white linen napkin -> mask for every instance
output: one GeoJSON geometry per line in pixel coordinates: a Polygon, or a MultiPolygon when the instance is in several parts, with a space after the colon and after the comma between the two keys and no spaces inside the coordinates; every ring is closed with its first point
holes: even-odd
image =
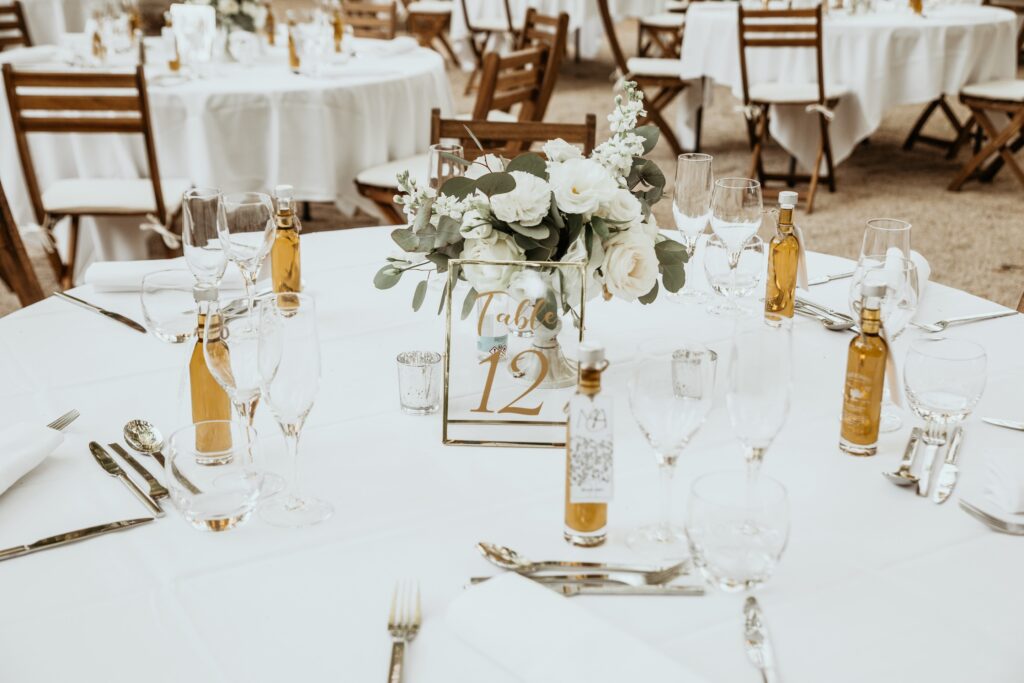
{"type": "Polygon", "coordinates": [[[1024,455],[1019,451],[1005,449],[991,451],[986,458],[986,475],[985,496],[1001,510],[1010,514],[1024,514],[1024,455]]]}
{"type": "MultiPolygon", "coordinates": [[[[90,264],[85,274],[85,283],[91,285],[98,292],[141,292],[142,279],[148,274],[156,271],[170,269],[180,269],[187,270],[187,265],[183,257],[172,259],[133,261],[115,261],[95,262],[90,264]]],[[[221,290],[237,290],[244,289],[244,283],[237,267],[229,263],[221,285],[221,290]]]]}
{"type": "Polygon", "coordinates": [[[590,683],[623,683],[629,681],[686,683],[699,683],[705,680],[634,637],[623,632],[589,613],[580,605],[530,580],[511,572],[468,589],[451,604],[446,615],[447,626],[476,650],[526,683],[550,683],[554,681],[586,681],[590,683]]]}
{"type": "MultiPolygon", "coordinates": [[[[912,250],[910,253],[910,259],[914,264],[916,268],[918,280],[918,304],[923,299],[930,275],[930,265],[926,258],[918,252],[912,250]]],[[[888,270],[892,270],[896,273],[900,273],[900,263],[902,259],[902,252],[897,248],[893,247],[888,250],[884,267],[888,270]]]]}
{"type": "Polygon", "coordinates": [[[51,454],[63,441],[63,434],[50,428],[24,424],[18,424],[0,430],[0,494],[37,466],[51,454]]]}

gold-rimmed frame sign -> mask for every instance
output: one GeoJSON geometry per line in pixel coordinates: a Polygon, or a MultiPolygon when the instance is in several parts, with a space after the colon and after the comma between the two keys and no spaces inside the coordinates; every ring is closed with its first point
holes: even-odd
{"type": "Polygon", "coordinates": [[[446,304],[442,420],[442,440],[445,445],[534,448],[565,448],[565,407],[576,386],[576,364],[564,357],[564,350],[583,341],[587,278],[586,262],[560,262],[453,259],[448,262],[448,280],[444,295],[446,304]],[[455,296],[460,273],[467,267],[509,269],[511,277],[498,277],[505,282],[486,292],[480,292],[467,316],[461,314],[465,304],[455,296]],[[565,297],[568,310],[563,310],[561,291],[570,290],[565,297]],[[500,332],[507,331],[505,346],[500,332]]]}

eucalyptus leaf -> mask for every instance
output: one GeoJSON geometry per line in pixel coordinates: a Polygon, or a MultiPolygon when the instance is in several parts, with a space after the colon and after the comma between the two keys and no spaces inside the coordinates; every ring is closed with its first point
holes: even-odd
{"type": "Polygon", "coordinates": [[[428,226],[430,221],[434,199],[428,199],[421,207],[415,218],[412,228],[414,233],[418,233],[428,226]]]}
{"type": "Polygon", "coordinates": [[[608,224],[600,217],[595,216],[591,218],[591,225],[594,231],[602,240],[607,239],[610,235],[610,230],[608,224]]]}
{"type": "Polygon", "coordinates": [[[412,304],[413,311],[418,311],[421,307],[424,301],[427,291],[428,280],[424,279],[417,284],[414,294],[412,304]]]}
{"type": "Polygon", "coordinates": [[[438,252],[434,252],[426,255],[427,260],[434,264],[438,273],[446,273],[448,266],[448,261],[452,258],[445,254],[438,252]]]}
{"type": "Polygon", "coordinates": [[[460,176],[450,178],[442,185],[441,194],[454,197],[460,200],[464,199],[475,191],[476,187],[475,183],[472,179],[460,176]]]}
{"type": "Polygon", "coordinates": [[[540,246],[536,241],[522,234],[515,234],[513,238],[516,244],[525,251],[532,249],[535,249],[540,246]]]}
{"type": "Polygon", "coordinates": [[[419,240],[413,232],[411,228],[400,228],[392,231],[391,236],[394,242],[402,249],[407,252],[414,252],[418,250],[418,246],[419,240]]]}
{"type": "Polygon", "coordinates": [[[525,255],[527,260],[532,261],[550,261],[553,254],[554,254],[554,250],[543,246],[539,246],[533,249],[526,250],[525,255]]]}
{"type": "Polygon", "coordinates": [[[464,320],[469,316],[478,297],[478,294],[474,288],[470,288],[463,303],[460,319],[464,320]]]}
{"type": "Polygon", "coordinates": [[[448,289],[448,280],[446,277],[444,286],[442,290],[439,304],[437,312],[438,316],[443,312],[445,305],[447,297],[448,289]]]}
{"type": "Polygon", "coordinates": [[[544,240],[549,236],[550,230],[549,226],[542,225],[526,227],[514,222],[507,224],[514,232],[531,238],[535,240],[544,240]]]}
{"type": "Polygon", "coordinates": [[[657,296],[659,289],[658,283],[656,281],[654,287],[646,294],[638,298],[638,301],[645,305],[653,303],[657,296]]]}
{"type": "Polygon", "coordinates": [[[374,277],[374,286],[379,289],[388,289],[395,286],[400,280],[403,271],[390,264],[381,268],[374,277]]]}
{"type": "Polygon", "coordinates": [[[476,182],[476,188],[489,197],[510,192],[516,188],[515,178],[506,172],[493,172],[481,176],[476,182]]]}
{"type": "Polygon", "coordinates": [[[558,209],[556,200],[553,192],[551,195],[551,205],[549,215],[556,228],[560,230],[565,228],[565,223],[558,209]]]}
{"type": "Polygon", "coordinates": [[[460,231],[461,222],[450,216],[441,216],[438,222],[437,235],[432,246],[438,248],[457,243],[464,239],[460,231]]]}
{"type": "Polygon", "coordinates": [[[466,167],[470,166],[472,162],[467,160],[452,153],[448,152],[441,152],[440,156],[445,159],[452,162],[466,167]]]}
{"type": "Polygon", "coordinates": [[[545,160],[536,153],[526,152],[518,156],[509,163],[505,169],[507,172],[518,171],[530,174],[540,178],[544,180],[548,180],[547,164],[545,160]]]}
{"type": "Polygon", "coordinates": [[[659,263],[663,265],[672,265],[685,263],[687,259],[687,255],[685,247],[681,244],[671,239],[666,239],[655,244],[655,250],[659,263]]]}
{"type": "Polygon", "coordinates": [[[685,269],[682,263],[676,264],[662,264],[659,268],[662,275],[662,282],[666,290],[672,293],[680,291],[683,287],[685,283],[685,269]]]}
{"type": "Polygon", "coordinates": [[[644,155],[650,154],[654,149],[660,138],[660,131],[656,125],[650,124],[635,128],[633,132],[644,139],[643,148],[644,155]]]}

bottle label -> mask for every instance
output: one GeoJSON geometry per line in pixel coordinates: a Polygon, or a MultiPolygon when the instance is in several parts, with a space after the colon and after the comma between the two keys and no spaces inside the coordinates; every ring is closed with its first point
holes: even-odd
{"type": "Polygon", "coordinates": [[[485,358],[496,352],[500,353],[498,358],[505,359],[507,352],[508,338],[507,334],[502,336],[479,336],[477,339],[477,352],[485,358]]]}
{"type": "Polygon", "coordinates": [[[598,396],[592,399],[585,396],[575,396],[570,402],[569,433],[570,503],[607,503],[611,501],[613,492],[613,437],[611,401],[606,397],[598,396]]]}
{"type": "Polygon", "coordinates": [[[865,374],[852,372],[847,377],[844,393],[844,401],[842,417],[842,436],[853,443],[871,444],[877,440],[879,415],[881,402],[881,393],[872,391],[875,379],[865,374]]]}

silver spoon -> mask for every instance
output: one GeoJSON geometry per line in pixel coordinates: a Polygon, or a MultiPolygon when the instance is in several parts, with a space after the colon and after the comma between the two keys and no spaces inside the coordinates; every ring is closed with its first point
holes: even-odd
{"type": "Polygon", "coordinates": [[[549,561],[534,562],[526,559],[510,548],[486,542],[478,542],[477,549],[488,561],[501,568],[524,574],[529,574],[540,571],[568,569],[587,570],[606,572],[642,573],[647,584],[664,583],[687,571],[689,562],[684,562],[668,567],[657,567],[630,565],[619,565],[593,562],[549,561]]]}
{"type": "Polygon", "coordinates": [[[910,474],[918,443],[921,436],[921,428],[915,427],[912,431],[905,450],[904,455],[896,472],[882,472],[883,476],[888,480],[894,484],[905,487],[916,485],[920,479],[917,476],[910,474]]]}
{"type": "MultiPolygon", "coordinates": [[[[136,452],[153,457],[162,468],[166,468],[166,462],[162,450],[165,443],[163,436],[157,427],[147,420],[135,419],[127,423],[123,430],[123,435],[126,442],[136,452]]],[[[196,487],[175,467],[172,467],[174,476],[193,496],[202,492],[196,487]]]]}
{"type": "Polygon", "coordinates": [[[854,323],[843,320],[835,320],[817,313],[810,309],[798,305],[795,309],[796,313],[819,321],[827,329],[831,331],[846,331],[854,327],[854,323]]]}

